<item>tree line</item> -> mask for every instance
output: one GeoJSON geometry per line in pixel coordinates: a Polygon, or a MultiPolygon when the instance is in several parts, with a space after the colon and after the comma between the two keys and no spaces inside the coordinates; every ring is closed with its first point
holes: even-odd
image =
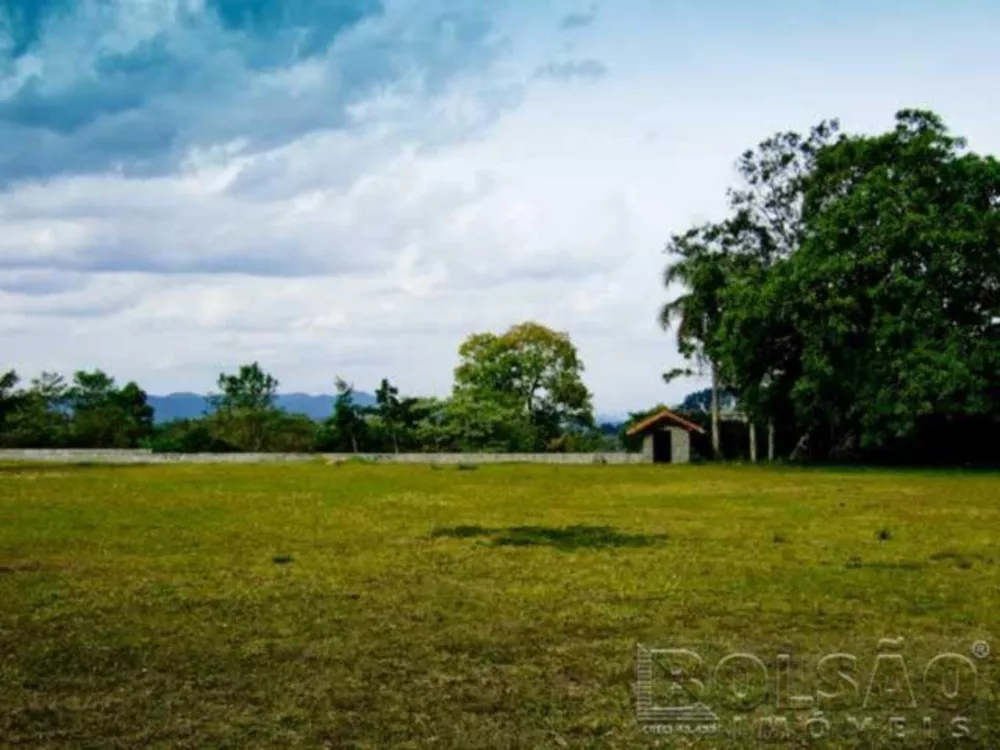
{"type": "MultiPolygon", "coordinates": [[[[690,366],[665,373],[666,381],[698,370],[711,372],[714,393],[734,393],[748,419],[750,451],[756,454],[757,428],[764,430],[769,450],[800,460],[907,460],[923,462],[998,462],[1000,445],[1000,164],[993,157],[967,152],[963,140],[951,134],[940,117],[929,111],[899,111],[894,128],[879,135],[844,135],[837,121],[824,121],[805,134],[782,132],[743,154],[736,165],[740,183],[728,192],[729,213],[723,220],[699,225],[672,237],[665,250],[671,256],[664,282],[683,291],[661,310],[660,323],[673,330],[690,366]]],[[[717,398],[711,410],[714,451],[721,452],[717,398]]]]}
{"type": "MultiPolygon", "coordinates": [[[[686,366],[664,374],[664,380],[710,373],[712,388],[690,396],[679,408],[712,435],[704,453],[720,458],[839,460],[969,463],[1000,463],[1000,162],[971,152],[932,111],[902,110],[892,130],[876,135],[848,135],[836,120],[821,122],[807,133],[781,132],[745,152],[736,163],[738,184],[728,191],[728,212],[723,219],[695,226],[670,238],[664,281],[668,291],[682,290],[660,309],[660,325],[674,332],[686,366]],[[724,407],[739,418],[723,420],[724,407]]],[[[320,422],[275,407],[277,380],[254,363],[220,376],[209,415],[156,426],[144,392],[133,382],[120,387],[102,371],[76,373],[70,381],[47,372],[24,387],[13,370],[0,375],[0,444],[9,447],[147,447],[173,451],[588,451],[636,448],[623,429],[656,409],[633,413],[624,428],[596,425],[580,359],[568,336],[529,321],[500,334],[476,333],[463,342],[449,398],[404,397],[387,378],[381,382],[372,408],[357,404],[352,385],[337,377],[334,413],[320,422]]]]}
{"type": "Polygon", "coordinates": [[[352,384],[335,377],[336,398],[329,418],[318,421],[282,410],[276,404],[279,381],[256,362],[240,366],[236,372],[219,374],[216,392],[209,397],[210,409],[201,417],[156,424],[145,392],[133,381],[119,387],[113,378],[100,371],[78,372],[69,380],[48,372],[23,385],[14,370],[0,376],[0,446],[12,448],[148,448],[160,452],[463,452],[611,451],[623,449],[620,427],[595,425],[591,395],[582,382],[583,365],[568,335],[529,321],[500,334],[486,333],[471,335],[462,345],[452,393],[448,398],[406,397],[387,379],[381,380],[372,406],[359,404],[352,384]]]}

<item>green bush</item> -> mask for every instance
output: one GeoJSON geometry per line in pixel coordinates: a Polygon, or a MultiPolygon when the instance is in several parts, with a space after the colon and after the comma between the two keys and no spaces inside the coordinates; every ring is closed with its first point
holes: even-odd
{"type": "Polygon", "coordinates": [[[147,440],[144,446],[156,453],[222,453],[241,452],[230,443],[215,436],[207,420],[201,419],[181,419],[157,426],[152,437],[147,440]]]}

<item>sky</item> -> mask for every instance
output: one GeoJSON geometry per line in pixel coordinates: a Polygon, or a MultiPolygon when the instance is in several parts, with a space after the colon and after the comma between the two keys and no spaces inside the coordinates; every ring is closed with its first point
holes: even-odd
{"type": "Polygon", "coordinates": [[[387,376],[407,394],[447,396],[463,338],[532,320],[569,334],[578,348],[597,410],[615,414],[677,401],[706,382],[699,377],[664,385],[661,373],[681,365],[674,336],[656,323],[659,307],[679,291],[662,287],[669,236],[722,214],[738,154],[779,130],[804,130],[825,118],[838,117],[848,133],[885,130],[901,107],[933,108],[977,153],[1000,153],[1000,8],[984,0],[842,0],[836,3],[638,0],[545,2],[541,0],[0,0],[0,369],[15,367],[22,376],[97,368],[156,393],[212,390],[219,373],[255,360],[281,380],[281,391],[331,392],[336,375],[369,392],[387,376]]]}

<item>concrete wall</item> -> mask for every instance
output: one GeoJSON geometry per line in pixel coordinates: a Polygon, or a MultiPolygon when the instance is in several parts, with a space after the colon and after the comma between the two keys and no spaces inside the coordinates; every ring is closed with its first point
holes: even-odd
{"type": "Polygon", "coordinates": [[[676,427],[668,427],[671,434],[671,450],[672,456],[671,461],[675,464],[690,463],[690,435],[688,431],[682,428],[676,427]]]}
{"type": "Polygon", "coordinates": [[[157,454],[143,450],[0,450],[0,461],[33,461],[63,463],[107,463],[111,464],[182,463],[242,464],[325,461],[333,464],[351,460],[362,460],[379,463],[438,464],[536,463],[557,464],[630,464],[649,463],[651,459],[640,453],[564,454],[471,453],[465,454],[318,454],[292,453],[230,454],[157,454]]]}
{"type": "Polygon", "coordinates": [[[643,436],[642,448],[641,453],[646,463],[654,463],[654,440],[653,436],[654,432],[650,431],[643,436]]]}

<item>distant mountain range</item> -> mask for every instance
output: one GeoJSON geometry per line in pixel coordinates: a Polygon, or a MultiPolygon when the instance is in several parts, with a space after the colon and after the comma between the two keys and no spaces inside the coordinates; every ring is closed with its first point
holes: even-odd
{"type": "MultiPolygon", "coordinates": [[[[190,419],[197,418],[212,410],[207,396],[193,393],[173,393],[162,396],[148,396],[148,404],[154,408],[154,419],[158,424],[178,419],[190,419]]],[[[335,397],[331,395],[312,395],[300,393],[278,394],[276,401],[277,405],[290,413],[303,414],[318,420],[324,419],[332,415],[335,397]]],[[[375,403],[375,398],[370,394],[362,392],[354,392],[355,403],[367,406],[375,403]]]]}
{"type": "MultiPolygon", "coordinates": [[[[158,424],[178,419],[192,419],[200,417],[212,410],[207,396],[194,393],[182,392],[160,396],[148,395],[148,402],[155,410],[154,419],[158,424]]],[[[312,395],[300,393],[278,394],[276,399],[277,405],[290,413],[303,414],[317,420],[325,419],[332,415],[335,397],[331,395],[312,395]]],[[[627,415],[615,414],[596,414],[596,424],[619,424],[627,420],[627,415]]],[[[355,402],[366,407],[375,403],[375,396],[364,392],[354,392],[355,402]]]]}

